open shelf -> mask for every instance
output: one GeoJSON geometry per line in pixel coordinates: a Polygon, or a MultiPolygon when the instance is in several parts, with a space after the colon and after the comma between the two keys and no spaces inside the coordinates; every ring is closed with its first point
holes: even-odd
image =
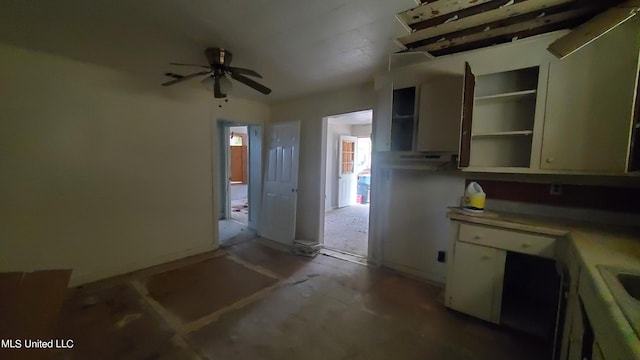
{"type": "Polygon", "coordinates": [[[473,134],[472,133],[472,137],[486,137],[507,136],[529,136],[533,134],[533,130],[522,130],[520,131],[513,131],[493,132],[473,134]]]}
{"type": "Polygon", "coordinates": [[[533,89],[531,90],[527,90],[511,92],[501,93],[489,95],[475,97],[476,102],[477,101],[482,100],[499,99],[503,99],[517,97],[525,96],[535,94],[537,90],[533,89]]]}
{"type": "Polygon", "coordinates": [[[535,121],[539,72],[539,67],[533,67],[503,72],[476,76],[471,133],[469,166],[477,168],[529,168],[531,164],[534,125],[535,121]]]}

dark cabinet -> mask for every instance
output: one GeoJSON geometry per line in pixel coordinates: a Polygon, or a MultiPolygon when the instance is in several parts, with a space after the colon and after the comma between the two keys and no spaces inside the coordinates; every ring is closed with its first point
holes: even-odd
{"type": "Polygon", "coordinates": [[[414,136],[417,122],[416,109],[416,87],[409,87],[407,88],[397,89],[393,91],[393,95],[391,128],[390,151],[413,151],[414,136]]]}

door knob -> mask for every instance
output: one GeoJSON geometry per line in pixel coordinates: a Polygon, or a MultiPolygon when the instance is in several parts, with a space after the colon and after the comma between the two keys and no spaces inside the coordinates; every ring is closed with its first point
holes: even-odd
{"type": "Polygon", "coordinates": [[[546,162],[548,163],[552,163],[554,160],[554,158],[552,157],[547,157],[546,162]]]}

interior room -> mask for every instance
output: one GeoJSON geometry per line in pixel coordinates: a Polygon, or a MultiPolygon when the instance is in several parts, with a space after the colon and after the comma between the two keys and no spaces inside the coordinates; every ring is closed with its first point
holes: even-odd
{"type": "Polygon", "coordinates": [[[640,24],[638,0],[486,0],[168,1],[10,1],[3,2],[0,18],[0,82],[5,90],[0,97],[0,189],[0,359],[506,359],[591,360],[640,359],[640,24]]]}
{"type": "Polygon", "coordinates": [[[355,112],[327,117],[327,135],[326,180],[323,247],[329,249],[361,257],[367,257],[370,197],[371,161],[371,135],[373,114],[372,110],[355,112]]]}

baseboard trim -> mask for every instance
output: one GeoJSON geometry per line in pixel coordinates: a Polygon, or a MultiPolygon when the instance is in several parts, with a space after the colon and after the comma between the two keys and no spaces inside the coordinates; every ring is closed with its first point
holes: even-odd
{"type": "Polygon", "coordinates": [[[202,246],[162,255],[130,263],[108,267],[85,273],[79,273],[73,272],[68,286],[73,287],[124,274],[147,268],[165,263],[178,260],[203,253],[217,250],[219,248],[210,243],[210,245],[202,246]]]}
{"type": "Polygon", "coordinates": [[[438,287],[444,287],[445,281],[444,276],[439,276],[415,269],[411,267],[401,265],[390,262],[386,261],[388,262],[383,262],[382,267],[390,269],[409,277],[414,279],[423,281],[438,287]]]}

